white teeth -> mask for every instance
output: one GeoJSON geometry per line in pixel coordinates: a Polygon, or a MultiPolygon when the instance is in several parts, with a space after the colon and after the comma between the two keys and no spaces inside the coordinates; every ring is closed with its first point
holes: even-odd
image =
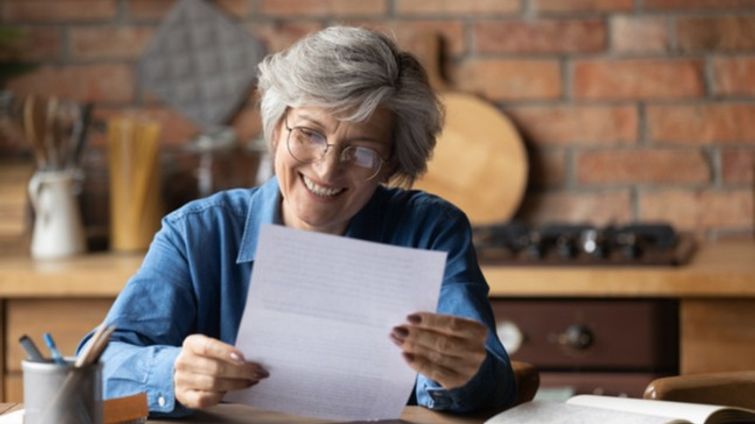
{"type": "Polygon", "coordinates": [[[302,175],[304,183],[308,190],[314,194],[321,197],[330,197],[334,196],[338,194],[344,190],[344,188],[328,188],[317,184],[308,178],[306,176],[302,175]]]}

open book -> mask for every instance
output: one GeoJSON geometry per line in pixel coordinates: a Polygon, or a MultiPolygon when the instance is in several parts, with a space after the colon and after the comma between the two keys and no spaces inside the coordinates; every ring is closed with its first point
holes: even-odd
{"type": "Polygon", "coordinates": [[[571,398],[565,403],[541,401],[529,402],[503,412],[487,420],[484,424],[524,424],[528,423],[539,424],[617,424],[621,423],[642,424],[674,424],[681,423],[704,424],[755,423],[755,411],[739,408],[701,404],[588,395],[579,395],[571,398]]]}

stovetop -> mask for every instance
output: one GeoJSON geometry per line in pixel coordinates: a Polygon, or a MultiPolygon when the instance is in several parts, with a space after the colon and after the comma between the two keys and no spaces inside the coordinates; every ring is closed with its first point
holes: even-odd
{"type": "Polygon", "coordinates": [[[477,227],[473,230],[475,246],[481,263],[532,265],[659,265],[677,266],[686,263],[694,252],[694,240],[690,235],[678,232],[668,223],[637,223],[618,226],[613,225],[597,226],[586,224],[551,224],[539,226],[531,226],[518,222],[511,222],[507,224],[477,227]]]}

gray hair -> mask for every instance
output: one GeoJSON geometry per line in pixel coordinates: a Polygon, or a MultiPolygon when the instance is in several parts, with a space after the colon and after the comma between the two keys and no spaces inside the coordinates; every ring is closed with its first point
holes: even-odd
{"type": "Polygon", "coordinates": [[[429,85],[425,71],[414,56],[399,49],[395,43],[385,35],[362,28],[334,26],[309,35],[282,52],[267,56],[259,66],[258,88],[261,96],[261,112],[264,136],[272,152],[274,131],[288,107],[315,106],[331,110],[340,121],[359,122],[367,120],[380,105],[394,114],[392,166],[396,167],[390,178],[394,184],[409,186],[425,171],[443,121],[443,107],[429,85]]]}

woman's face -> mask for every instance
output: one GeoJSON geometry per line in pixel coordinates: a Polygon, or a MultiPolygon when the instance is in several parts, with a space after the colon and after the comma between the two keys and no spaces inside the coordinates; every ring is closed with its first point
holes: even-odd
{"type": "Polygon", "coordinates": [[[370,199],[378,185],[390,175],[389,163],[384,163],[375,177],[367,180],[352,169],[355,165],[341,163],[337,157],[346,146],[365,147],[373,149],[383,158],[389,158],[392,148],[392,114],[381,107],[366,122],[352,123],[339,121],[324,109],[317,107],[290,108],[274,132],[274,162],[282,196],[282,220],[285,225],[295,228],[341,235],[346,229],[349,221],[370,199]],[[324,157],[309,163],[302,163],[291,156],[287,147],[287,140],[290,131],[286,128],[303,127],[307,130],[321,134],[331,146],[324,157]]]}

